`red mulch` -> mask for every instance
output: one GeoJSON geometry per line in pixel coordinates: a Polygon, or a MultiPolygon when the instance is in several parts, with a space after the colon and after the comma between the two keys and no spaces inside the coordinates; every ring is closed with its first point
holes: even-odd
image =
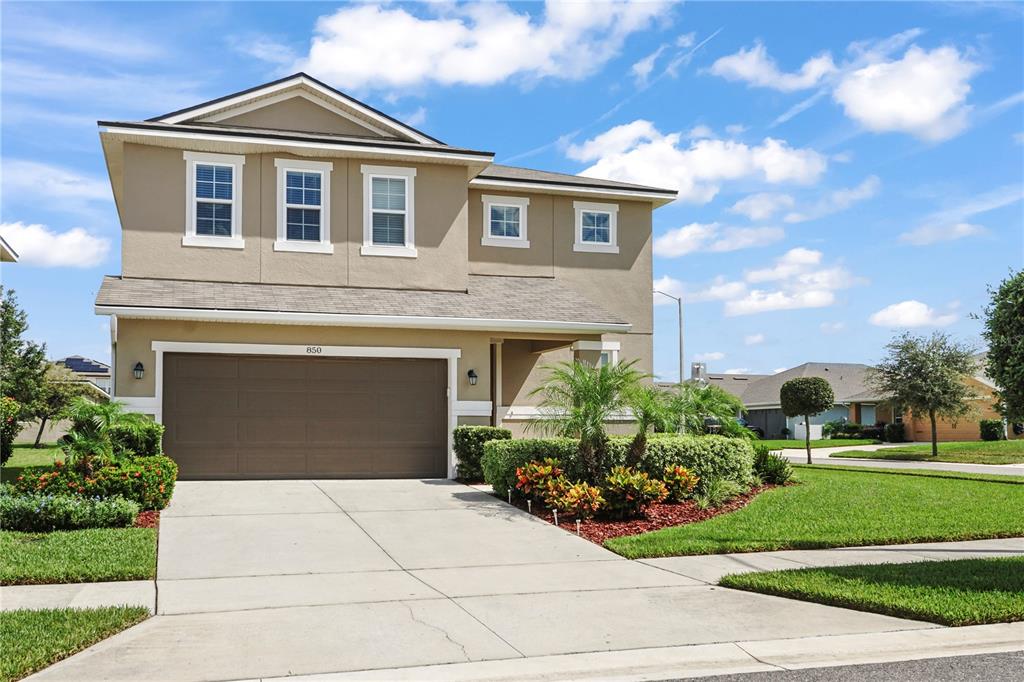
{"type": "Polygon", "coordinates": [[[160,513],[158,510],[148,510],[139,512],[134,523],[134,527],[141,528],[158,528],[159,523],[160,513]]]}
{"type": "MultiPolygon", "coordinates": [[[[580,525],[580,535],[599,545],[612,538],[642,533],[706,520],[718,515],[735,511],[744,507],[757,495],[776,486],[772,485],[763,485],[754,488],[717,508],[700,509],[693,501],[685,501],[681,503],[659,503],[651,505],[643,518],[626,520],[591,519],[582,521],[580,525]]],[[[534,501],[532,515],[553,524],[553,512],[534,501]]],[[[559,514],[559,526],[570,532],[576,532],[574,517],[559,514]]],[[[515,505],[525,510],[527,506],[526,501],[512,501],[515,505]]]]}

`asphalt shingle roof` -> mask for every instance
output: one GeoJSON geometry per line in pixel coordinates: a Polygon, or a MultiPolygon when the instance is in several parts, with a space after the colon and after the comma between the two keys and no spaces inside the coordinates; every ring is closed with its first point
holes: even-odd
{"type": "Polygon", "coordinates": [[[470,275],[468,291],[435,291],[291,285],[255,283],[222,283],[109,276],[105,277],[96,300],[97,306],[196,309],[208,310],[277,312],[454,318],[620,324],[629,324],[559,281],[543,278],[470,275]]]}
{"type": "Polygon", "coordinates": [[[482,180],[490,179],[517,182],[528,182],[544,184],[563,185],[609,189],[618,189],[654,193],[676,194],[677,190],[660,188],[617,181],[580,176],[497,164],[492,164],[479,173],[476,177],[482,180]]]}
{"type": "Polygon", "coordinates": [[[767,404],[778,405],[781,385],[791,379],[805,377],[822,377],[828,381],[834,392],[836,402],[848,402],[854,398],[858,400],[879,400],[884,398],[871,390],[867,383],[868,365],[853,363],[823,363],[811,362],[771,375],[753,381],[741,397],[746,406],[767,404]]]}

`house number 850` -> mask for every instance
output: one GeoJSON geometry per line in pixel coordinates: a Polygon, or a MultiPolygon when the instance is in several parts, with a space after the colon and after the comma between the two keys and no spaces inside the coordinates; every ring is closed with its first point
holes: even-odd
{"type": "Polygon", "coordinates": [[[306,349],[307,354],[318,354],[322,353],[322,348],[319,346],[307,346],[306,349]]]}

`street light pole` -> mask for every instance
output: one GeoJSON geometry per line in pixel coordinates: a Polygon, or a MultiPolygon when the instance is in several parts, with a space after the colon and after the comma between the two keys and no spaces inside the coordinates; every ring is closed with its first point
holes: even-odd
{"type": "Polygon", "coordinates": [[[654,293],[662,295],[677,301],[678,311],[678,335],[679,371],[679,383],[682,384],[685,379],[684,366],[685,366],[684,351],[684,324],[683,301],[681,296],[678,297],[655,289],[654,293]]]}

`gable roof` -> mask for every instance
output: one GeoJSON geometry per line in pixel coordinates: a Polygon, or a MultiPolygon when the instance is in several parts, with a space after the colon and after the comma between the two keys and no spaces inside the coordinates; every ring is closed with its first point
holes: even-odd
{"type": "Polygon", "coordinates": [[[567,190],[592,189],[627,195],[633,194],[648,195],[652,198],[661,198],[666,203],[675,199],[678,193],[674,190],[617,181],[496,164],[491,164],[470,181],[470,185],[500,188],[506,186],[513,187],[525,187],[562,188],[567,190]]]}
{"type": "Polygon", "coordinates": [[[352,97],[303,72],[298,72],[283,78],[148,119],[147,122],[169,123],[173,124],[180,123],[228,109],[236,108],[256,102],[261,99],[295,87],[304,87],[315,92],[328,101],[352,111],[367,122],[389,130],[399,137],[403,137],[422,143],[445,144],[439,140],[352,97]]]}
{"type": "Polygon", "coordinates": [[[725,374],[709,373],[707,376],[708,384],[718,386],[732,395],[743,400],[746,392],[759,380],[767,377],[771,375],[746,374],[725,374]]]}
{"type": "Polygon", "coordinates": [[[817,377],[825,378],[833,389],[836,403],[856,401],[867,401],[884,400],[885,396],[878,395],[867,383],[868,365],[856,363],[831,363],[809,362],[773,375],[768,375],[753,381],[741,397],[746,407],[767,407],[779,405],[781,385],[794,378],[817,377]]]}
{"type": "Polygon", "coordinates": [[[109,365],[78,355],[74,355],[54,361],[55,363],[62,364],[70,370],[77,373],[84,374],[95,374],[110,375],[110,369],[109,365]]]}

